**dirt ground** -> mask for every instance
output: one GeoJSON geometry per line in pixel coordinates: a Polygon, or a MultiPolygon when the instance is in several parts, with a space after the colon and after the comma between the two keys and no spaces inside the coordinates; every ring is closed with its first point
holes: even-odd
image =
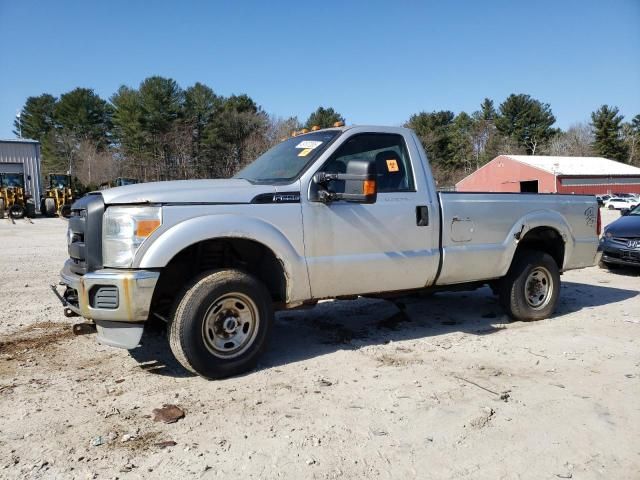
{"type": "Polygon", "coordinates": [[[142,347],[130,352],[97,345],[91,336],[74,337],[51,288],[66,257],[65,220],[37,218],[33,222],[0,220],[0,478],[268,478],[601,479],[639,479],[640,471],[640,270],[605,271],[596,267],[564,274],[559,308],[552,319],[532,323],[508,322],[488,288],[470,292],[436,294],[429,298],[404,298],[401,305],[375,300],[325,302],[311,310],[279,313],[269,351],[258,369],[246,375],[221,381],[208,381],[187,374],[172,358],[161,331],[146,332],[142,347]],[[171,425],[153,421],[153,410],[166,404],[178,405],[186,415],[171,425]]]}

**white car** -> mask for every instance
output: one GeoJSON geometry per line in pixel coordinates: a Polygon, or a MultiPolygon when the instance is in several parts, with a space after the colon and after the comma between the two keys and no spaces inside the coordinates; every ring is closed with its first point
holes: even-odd
{"type": "Polygon", "coordinates": [[[611,210],[614,209],[624,209],[628,208],[629,209],[634,208],[638,204],[638,200],[634,199],[628,198],[613,197],[606,201],[604,205],[606,209],[607,208],[611,210]]]}

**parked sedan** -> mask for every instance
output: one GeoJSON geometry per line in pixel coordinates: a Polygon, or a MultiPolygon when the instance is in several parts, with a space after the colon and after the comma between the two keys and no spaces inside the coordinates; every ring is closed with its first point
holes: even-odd
{"type": "Polygon", "coordinates": [[[611,267],[617,265],[627,265],[640,267],[640,206],[636,206],[633,210],[624,211],[622,216],[607,226],[601,239],[599,249],[602,253],[602,263],[607,267],[611,267]]]}
{"type": "Polygon", "coordinates": [[[638,203],[638,201],[632,198],[613,197],[606,201],[604,205],[606,209],[607,208],[611,210],[614,209],[631,209],[635,207],[638,203]]]}

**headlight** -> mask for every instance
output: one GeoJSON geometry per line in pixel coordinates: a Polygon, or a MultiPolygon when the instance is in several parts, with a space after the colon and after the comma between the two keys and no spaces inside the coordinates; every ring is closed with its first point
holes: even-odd
{"type": "Polygon", "coordinates": [[[102,243],[103,247],[103,265],[109,267],[130,267],[136,252],[145,239],[149,237],[162,224],[161,207],[110,207],[106,209],[103,219],[102,243]]]}

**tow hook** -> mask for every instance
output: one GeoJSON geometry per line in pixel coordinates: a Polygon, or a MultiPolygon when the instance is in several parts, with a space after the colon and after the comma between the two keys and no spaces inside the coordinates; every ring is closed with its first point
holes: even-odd
{"type": "Polygon", "coordinates": [[[73,325],[72,330],[74,334],[78,336],[81,335],[85,335],[97,333],[97,329],[95,323],[79,323],[73,325]]]}

